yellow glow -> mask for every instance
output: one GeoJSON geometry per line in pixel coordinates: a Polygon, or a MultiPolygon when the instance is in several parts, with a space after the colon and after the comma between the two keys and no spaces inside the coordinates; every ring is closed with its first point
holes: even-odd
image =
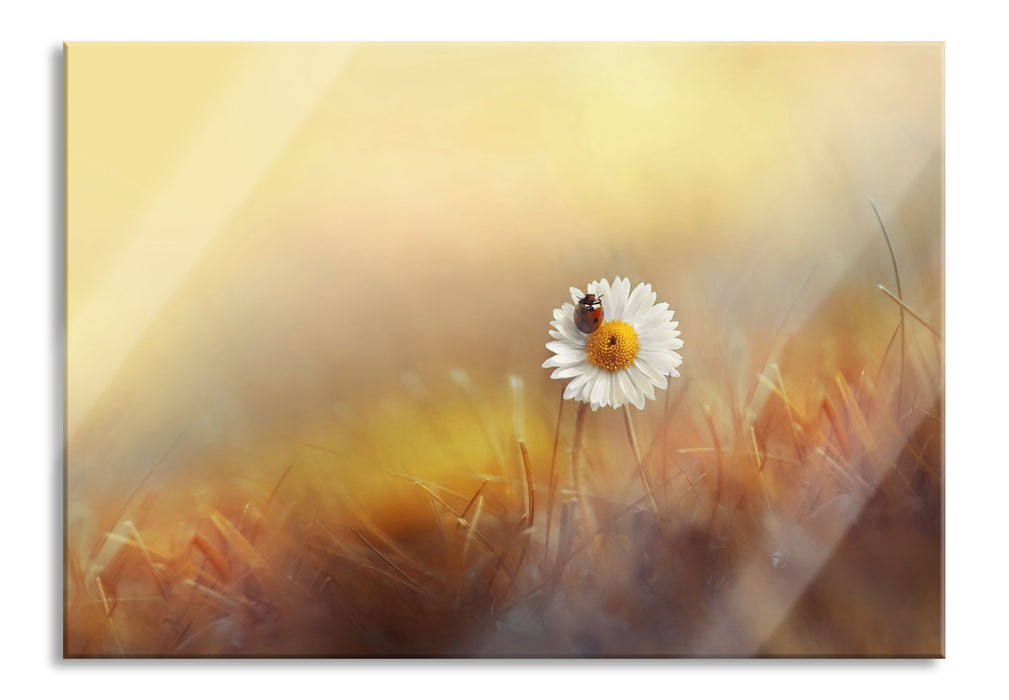
{"type": "Polygon", "coordinates": [[[318,102],[352,49],[334,46],[283,47],[266,51],[227,45],[197,45],[185,50],[169,45],[89,45],[68,46],[67,144],[68,198],[68,375],[68,432],[72,434],[144,332],[285,147],[292,134],[318,102]]]}

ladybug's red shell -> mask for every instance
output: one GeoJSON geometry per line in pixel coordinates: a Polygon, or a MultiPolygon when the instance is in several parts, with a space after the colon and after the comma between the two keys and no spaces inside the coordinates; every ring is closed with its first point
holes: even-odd
{"type": "Polygon", "coordinates": [[[590,334],[597,330],[603,319],[603,310],[601,304],[601,300],[594,294],[588,294],[580,299],[574,310],[574,319],[576,327],[581,331],[587,334],[590,334]]]}

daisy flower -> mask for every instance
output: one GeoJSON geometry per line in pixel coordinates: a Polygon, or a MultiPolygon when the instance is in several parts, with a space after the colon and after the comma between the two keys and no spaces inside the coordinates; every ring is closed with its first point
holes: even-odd
{"type": "Polygon", "coordinates": [[[585,295],[579,288],[570,288],[573,303],[565,303],[554,311],[549,334],[553,339],[545,345],[555,355],[542,363],[544,368],[555,368],[550,377],[558,379],[571,379],[564,391],[564,399],[574,399],[589,404],[593,411],[604,405],[618,408],[629,403],[642,410],[646,399],[655,399],[655,388],[666,389],[668,376],[679,376],[677,369],[683,358],[675,351],[684,345],[667,303],[655,304],[656,296],[649,284],[640,283],[631,291],[629,280],[617,276],[612,285],[606,279],[590,282],[585,295]],[[575,307],[588,293],[602,300],[603,322],[592,333],[584,333],[575,323],[575,307]]]}

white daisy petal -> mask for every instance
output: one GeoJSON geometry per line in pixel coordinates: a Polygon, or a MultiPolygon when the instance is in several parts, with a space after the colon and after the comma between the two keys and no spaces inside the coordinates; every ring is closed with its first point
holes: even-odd
{"type": "Polygon", "coordinates": [[[596,368],[591,365],[587,364],[582,367],[583,373],[572,379],[565,388],[564,399],[573,399],[587,403],[588,399],[583,396],[586,386],[591,387],[591,382],[594,377],[596,368]]]}
{"type": "Polygon", "coordinates": [[[577,305],[584,296],[585,296],[580,289],[573,287],[568,288],[574,305],[577,305]]]}
{"type": "Polygon", "coordinates": [[[609,281],[605,277],[599,281],[592,284],[596,296],[607,296],[611,293],[609,281]]]}
{"type": "Polygon", "coordinates": [[[628,304],[624,311],[622,319],[633,325],[637,324],[646,314],[654,302],[655,296],[651,289],[651,285],[640,283],[631,293],[628,300],[628,304]]]}
{"type": "Polygon", "coordinates": [[[632,403],[639,408],[643,407],[644,398],[642,391],[632,379],[627,369],[614,372],[618,382],[621,395],[616,397],[618,401],[613,405],[617,406],[626,403],[632,403]]]}
{"type": "Polygon", "coordinates": [[[540,366],[547,369],[577,366],[577,364],[571,364],[563,365],[558,362],[556,356],[549,358],[540,366]]]}
{"type": "Polygon", "coordinates": [[[647,397],[646,392],[639,387],[631,379],[627,379],[633,384],[634,390],[633,396],[631,397],[630,401],[637,409],[641,410],[645,407],[646,398],[654,398],[654,389],[650,386],[652,393],[652,397],[647,397]]]}
{"type": "Polygon", "coordinates": [[[559,330],[549,334],[557,340],[568,344],[569,346],[584,349],[586,346],[586,339],[574,336],[569,332],[559,330]]]}
{"type": "Polygon", "coordinates": [[[661,389],[665,389],[667,385],[667,375],[655,368],[649,363],[638,357],[635,361],[635,365],[648,379],[653,385],[661,389]]]}
{"type": "Polygon", "coordinates": [[[572,345],[562,340],[552,342],[561,344],[559,349],[556,353],[555,357],[559,363],[566,364],[570,364],[573,362],[587,362],[587,352],[584,346],[580,347],[572,345]]]}
{"type": "Polygon", "coordinates": [[[665,372],[668,369],[676,366],[682,361],[677,354],[668,350],[656,350],[641,348],[636,359],[642,360],[661,372],[665,372]]]}
{"type": "Polygon", "coordinates": [[[664,329],[639,331],[639,343],[643,347],[669,349],[681,342],[676,331],[671,331],[664,329]]]}
{"type": "Polygon", "coordinates": [[[568,304],[564,304],[561,309],[553,311],[556,319],[550,323],[564,338],[570,340],[572,343],[584,346],[587,337],[585,333],[577,329],[574,320],[574,306],[568,304]]]}
{"type": "Polygon", "coordinates": [[[592,403],[591,394],[597,383],[601,381],[608,373],[607,371],[592,365],[592,373],[589,380],[581,390],[582,401],[588,403],[592,403]]]}
{"type": "Polygon", "coordinates": [[[592,403],[599,405],[604,405],[609,396],[612,376],[610,372],[604,372],[601,376],[597,376],[595,381],[589,392],[589,397],[592,403]]]}
{"type": "MultiPolygon", "coordinates": [[[[627,371],[630,378],[640,390],[645,398],[653,401],[655,397],[655,388],[656,386],[644,371],[640,368],[638,364],[633,364],[627,371]]],[[[666,375],[660,375],[664,379],[666,375]]]]}
{"type": "Polygon", "coordinates": [[[551,373],[550,377],[556,379],[573,378],[582,374],[582,370],[577,366],[561,366],[563,367],[558,367],[551,373]]]}
{"type": "Polygon", "coordinates": [[[586,349],[587,337],[579,331],[577,331],[565,327],[557,330],[550,335],[557,340],[563,342],[574,348],[586,349]]]}
{"type": "Polygon", "coordinates": [[[622,282],[622,278],[617,277],[609,289],[609,293],[604,299],[603,305],[604,309],[604,320],[622,319],[627,300],[627,292],[624,288],[622,282]]]}
{"type": "Polygon", "coordinates": [[[670,321],[674,313],[668,310],[668,303],[662,303],[652,307],[644,312],[635,325],[636,329],[640,332],[659,328],[670,321]]]}
{"type": "Polygon", "coordinates": [[[587,336],[581,331],[577,329],[572,320],[572,323],[563,325],[559,330],[564,339],[572,345],[584,348],[587,341],[587,336]]]}
{"type": "Polygon", "coordinates": [[[659,307],[652,307],[652,309],[644,312],[638,321],[636,325],[640,332],[648,332],[677,333],[676,328],[678,323],[668,321],[669,312],[659,313],[653,311],[659,307]]]}
{"type": "Polygon", "coordinates": [[[575,384],[581,379],[588,379],[583,375],[582,377],[574,379],[565,387],[563,395],[564,400],[577,399],[584,382],[581,384],[575,384]]]}
{"type": "Polygon", "coordinates": [[[609,372],[607,372],[602,383],[604,389],[600,394],[599,400],[594,402],[600,407],[611,407],[611,398],[614,379],[613,374],[609,372]]]}
{"type": "Polygon", "coordinates": [[[574,353],[576,347],[567,341],[562,339],[563,340],[557,340],[546,343],[546,348],[555,354],[570,353],[574,353]]]}
{"type": "Polygon", "coordinates": [[[586,363],[586,357],[584,356],[579,357],[576,355],[567,355],[563,356],[556,356],[552,358],[553,364],[552,366],[560,368],[576,367],[586,363]]]}

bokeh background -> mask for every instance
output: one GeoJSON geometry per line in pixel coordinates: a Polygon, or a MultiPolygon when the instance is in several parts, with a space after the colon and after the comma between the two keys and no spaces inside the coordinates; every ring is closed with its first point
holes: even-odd
{"type": "MultiPolygon", "coordinates": [[[[67,159],[66,636],[67,655],[470,655],[936,655],[942,653],[941,572],[943,221],[943,49],[941,44],[73,44],[66,48],[67,159]],[[573,443],[573,405],[557,411],[562,386],[541,369],[551,312],[569,298],[567,288],[617,274],[648,283],[676,311],[684,339],[682,376],[634,419],[662,492],[659,518],[613,535],[619,551],[592,547],[588,567],[613,569],[613,580],[563,579],[588,600],[551,616],[527,601],[543,593],[551,546],[542,530],[552,463],[566,467],[573,443]],[[483,612],[481,595],[430,609],[436,620],[470,604],[482,614],[426,639],[420,623],[374,619],[352,582],[341,588],[357,632],[310,625],[322,589],[314,578],[296,600],[278,584],[243,598],[270,601],[269,623],[225,605],[198,614],[173,591],[236,596],[253,574],[239,575],[234,558],[297,579],[309,521],[323,511],[331,537],[349,547],[336,531],[355,518],[372,523],[377,536],[357,537],[370,557],[383,535],[396,571],[438,569],[402,543],[434,538],[451,548],[440,517],[462,512],[482,480],[488,482],[486,514],[508,533],[525,502],[518,438],[527,446],[539,517],[513,560],[494,539],[507,585],[490,576],[486,595],[511,602],[511,617],[483,612]],[[710,448],[751,454],[716,466],[734,497],[759,502],[748,465],[773,446],[769,424],[778,425],[796,471],[781,472],[764,499],[789,527],[768,524],[765,512],[736,517],[715,502],[710,448]],[[847,452],[819,459],[845,515],[807,529],[822,474],[802,454],[834,439],[847,452]],[[752,571],[737,531],[745,523],[770,537],[751,550],[777,572],[790,550],[800,573],[779,586],[752,571]],[[721,601],[701,614],[659,597],[650,609],[637,588],[651,576],[681,582],[681,599],[721,601]],[[692,532],[728,538],[738,556],[720,570],[702,553],[687,561],[692,532]],[[834,550],[880,491],[885,524],[855,537],[838,565],[834,550]],[[893,263],[870,197],[885,224],[899,269],[902,298],[933,330],[902,315],[877,284],[897,292],[893,263]],[[413,502],[411,479],[427,482],[449,505],[413,502]],[[820,400],[838,391],[849,412],[832,423],[820,400]],[[248,531],[250,503],[273,538],[260,545],[248,531]],[[804,414],[775,414],[775,384],[804,414]],[[669,567],[642,574],[640,563],[667,550],[669,567]],[[213,586],[191,573],[225,558],[213,586]],[[909,484],[900,497],[877,485],[891,475],[909,484]],[[813,586],[833,561],[840,571],[824,591],[813,586]],[[683,568],[696,567],[699,588],[687,587],[683,568]],[[913,466],[901,473],[901,457],[913,441],[913,466]],[[900,576],[874,575],[895,557],[900,576]],[[869,471],[837,479],[866,458],[869,471]]],[[[631,504],[638,484],[619,413],[588,416],[585,483],[563,485],[551,514],[560,531],[565,497],[588,503],[602,493],[631,504]]],[[[446,572],[472,573],[481,545],[468,540],[446,572]]]]}

